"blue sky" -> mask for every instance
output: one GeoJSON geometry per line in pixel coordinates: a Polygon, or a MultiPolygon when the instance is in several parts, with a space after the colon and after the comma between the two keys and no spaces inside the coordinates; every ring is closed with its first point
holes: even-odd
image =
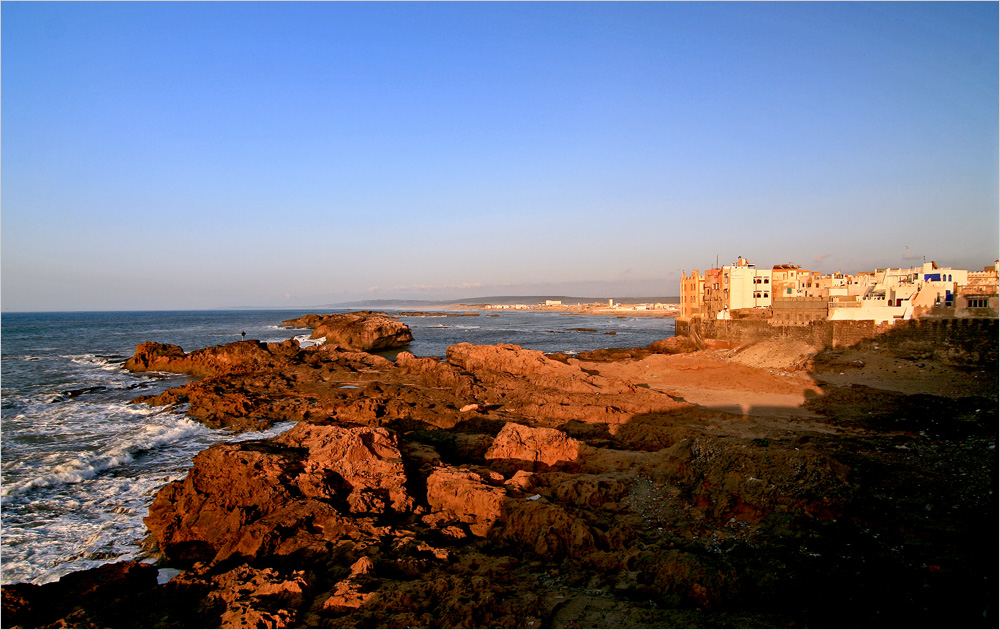
{"type": "Polygon", "coordinates": [[[826,272],[918,265],[924,258],[955,267],[981,268],[1000,256],[998,128],[998,3],[34,3],[2,2],[2,16],[2,297],[2,310],[182,309],[245,306],[308,306],[371,298],[454,298],[502,294],[677,295],[680,272],[746,257],[760,266],[789,262],[826,272]]]}

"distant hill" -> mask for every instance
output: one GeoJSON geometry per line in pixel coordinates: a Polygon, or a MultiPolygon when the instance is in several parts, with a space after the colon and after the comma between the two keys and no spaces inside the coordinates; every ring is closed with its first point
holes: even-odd
{"type": "Polygon", "coordinates": [[[338,309],[349,308],[418,308],[441,307],[459,304],[464,305],[493,304],[526,304],[531,305],[543,303],[547,300],[558,300],[567,305],[598,303],[605,303],[610,299],[614,299],[615,303],[633,304],[642,303],[679,303],[679,296],[659,297],[582,297],[543,295],[541,296],[490,296],[463,298],[448,300],[397,300],[387,299],[365,300],[325,305],[321,308],[334,308],[338,309]]]}

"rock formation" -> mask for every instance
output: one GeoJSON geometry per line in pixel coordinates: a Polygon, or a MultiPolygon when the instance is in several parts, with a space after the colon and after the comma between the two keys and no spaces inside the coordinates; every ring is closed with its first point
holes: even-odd
{"type": "Polygon", "coordinates": [[[320,315],[312,314],[282,322],[285,327],[314,329],[310,338],[315,339],[323,338],[330,347],[346,351],[367,352],[376,352],[405,346],[412,342],[413,338],[409,327],[384,313],[368,311],[360,311],[351,313],[320,315]]]}
{"type": "MultiPolygon", "coordinates": [[[[686,402],[667,376],[704,387],[761,388],[816,386],[805,373],[792,380],[731,360],[723,351],[693,352],[683,339],[625,358],[549,356],[512,345],[452,345],[444,361],[400,352],[395,361],[329,344],[316,347],[246,342],[186,354],[177,347],[143,344],[129,363],[130,368],[185,372],[203,379],[139,401],[151,404],[189,403],[189,414],[217,427],[255,428],[277,420],[296,420],[297,425],[274,439],[218,444],[197,455],[187,476],[160,489],[146,521],[162,563],[183,571],[165,585],[152,585],[148,568],[109,564],[109,587],[95,590],[69,584],[3,587],[4,622],[13,625],[115,625],[207,627],[566,627],[995,625],[995,564],[977,542],[994,536],[996,401],[988,387],[955,399],[828,384],[790,418],[759,410],[748,413],[686,402]]],[[[843,374],[842,363],[818,357],[809,365],[843,374]]]]}
{"type": "Polygon", "coordinates": [[[218,444],[197,455],[191,473],[182,481],[169,483],[158,494],[145,521],[164,555],[173,562],[222,561],[234,556],[251,558],[266,553],[288,553],[306,548],[323,551],[348,530],[357,535],[378,537],[373,518],[390,512],[410,513],[415,502],[406,489],[407,479],[395,436],[382,428],[325,426],[302,423],[271,441],[218,444]],[[290,541],[282,539],[281,532],[296,530],[290,541]]]}

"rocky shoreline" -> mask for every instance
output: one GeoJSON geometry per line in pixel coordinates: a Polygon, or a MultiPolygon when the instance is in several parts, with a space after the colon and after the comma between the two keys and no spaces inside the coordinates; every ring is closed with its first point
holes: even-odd
{"type": "Polygon", "coordinates": [[[215,445],[198,455],[187,478],[162,487],[146,517],[151,546],[173,579],[158,585],[156,565],[123,562],[68,575],[55,584],[3,586],[4,627],[918,627],[996,627],[995,570],[997,387],[996,350],[938,358],[933,350],[858,347],[846,352],[762,344],[744,348],[674,337],[643,348],[551,356],[511,345],[451,345],[445,358],[416,357],[404,350],[392,361],[369,352],[405,346],[408,329],[383,313],[307,317],[284,324],[312,328],[320,346],[246,341],[185,353],[181,348],[150,342],[140,345],[126,367],[191,374],[199,379],[135,403],[155,405],[188,404],[187,415],[216,428],[259,429],[289,419],[299,424],[274,439],[215,445]],[[907,390],[908,373],[934,366],[935,377],[920,394],[907,390]],[[875,373],[881,360],[899,368],[875,373]]]}

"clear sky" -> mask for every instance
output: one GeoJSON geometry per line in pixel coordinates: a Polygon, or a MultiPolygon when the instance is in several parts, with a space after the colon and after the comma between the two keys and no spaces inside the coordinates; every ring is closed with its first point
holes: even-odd
{"type": "Polygon", "coordinates": [[[925,258],[952,267],[979,269],[1000,256],[998,128],[998,3],[187,3],[4,3],[0,5],[2,93],[2,310],[169,309],[317,305],[366,298],[446,299],[501,294],[612,296],[677,296],[680,272],[746,257],[760,267],[789,262],[824,272],[918,265],[925,258]]]}

